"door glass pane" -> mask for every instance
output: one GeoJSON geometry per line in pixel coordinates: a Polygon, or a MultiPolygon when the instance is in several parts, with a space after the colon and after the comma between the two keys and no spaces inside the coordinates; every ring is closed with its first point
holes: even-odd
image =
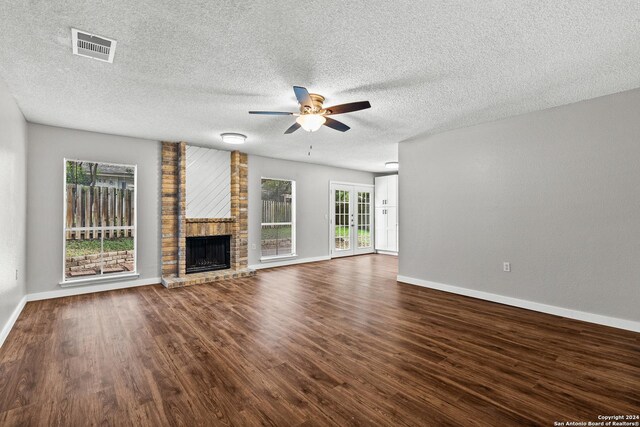
{"type": "Polygon", "coordinates": [[[334,247],[338,250],[347,250],[351,248],[350,211],[350,192],[342,190],[335,190],[335,216],[334,220],[335,224],[335,238],[334,247]]]}
{"type": "Polygon", "coordinates": [[[367,191],[368,192],[358,192],[357,214],[358,216],[358,225],[357,248],[367,248],[371,246],[371,225],[370,221],[371,215],[370,216],[371,202],[371,193],[367,191]]]}

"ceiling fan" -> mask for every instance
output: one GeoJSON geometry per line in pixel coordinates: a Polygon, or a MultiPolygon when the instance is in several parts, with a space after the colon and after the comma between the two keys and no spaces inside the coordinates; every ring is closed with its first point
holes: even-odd
{"type": "Polygon", "coordinates": [[[368,101],[364,101],[348,103],[325,108],[323,107],[324,97],[320,95],[309,93],[306,88],[298,86],[293,86],[294,92],[299,104],[300,113],[287,112],[265,111],[249,111],[249,114],[276,115],[290,115],[297,116],[295,123],[284,132],[286,134],[291,134],[301,127],[306,131],[313,132],[318,130],[323,125],[342,132],[345,132],[351,128],[343,123],[327,116],[358,111],[372,107],[368,101]]]}

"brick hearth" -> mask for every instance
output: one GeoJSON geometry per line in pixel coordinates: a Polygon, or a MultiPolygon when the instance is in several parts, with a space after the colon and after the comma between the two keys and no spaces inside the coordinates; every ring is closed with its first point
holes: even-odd
{"type": "Polygon", "coordinates": [[[246,153],[235,151],[231,153],[231,218],[186,218],[186,143],[181,143],[162,142],[162,283],[168,288],[180,287],[213,282],[221,280],[255,275],[255,270],[248,269],[248,161],[246,153]],[[231,235],[231,269],[191,274],[186,274],[185,254],[186,248],[186,237],[216,235],[231,235]]]}

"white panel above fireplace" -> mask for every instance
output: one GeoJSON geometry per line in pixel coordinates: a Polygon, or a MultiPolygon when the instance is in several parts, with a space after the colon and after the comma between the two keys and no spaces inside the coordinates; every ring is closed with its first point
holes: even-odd
{"type": "Polygon", "coordinates": [[[186,218],[229,218],[231,214],[231,152],[186,145],[186,218]]]}

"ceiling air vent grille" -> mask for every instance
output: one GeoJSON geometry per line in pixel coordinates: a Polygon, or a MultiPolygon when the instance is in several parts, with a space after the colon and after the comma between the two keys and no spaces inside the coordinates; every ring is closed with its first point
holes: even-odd
{"type": "Polygon", "coordinates": [[[72,29],[72,37],[73,53],[77,55],[87,57],[106,62],[112,63],[117,41],[85,32],[76,29],[72,29]]]}

